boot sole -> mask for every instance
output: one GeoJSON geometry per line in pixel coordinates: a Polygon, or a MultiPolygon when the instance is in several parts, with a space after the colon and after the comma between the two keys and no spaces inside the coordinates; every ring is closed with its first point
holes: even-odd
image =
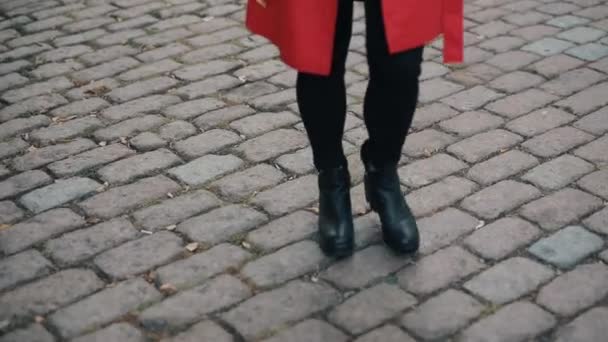
{"type": "Polygon", "coordinates": [[[325,242],[319,240],[319,245],[321,249],[326,256],[337,258],[343,258],[351,256],[354,252],[354,244],[346,243],[348,244],[332,244],[325,242]]]}

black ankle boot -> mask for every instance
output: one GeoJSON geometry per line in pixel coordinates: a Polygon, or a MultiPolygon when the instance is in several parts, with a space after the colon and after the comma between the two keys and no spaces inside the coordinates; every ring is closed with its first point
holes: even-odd
{"type": "Polygon", "coordinates": [[[340,257],[345,257],[352,254],[354,247],[354,233],[350,194],[350,176],[346,166],[326,169],[320,171],[318,176],[319,194],[319,220],[318,224],[319,234],[319,244],[324,253],[329,256],[340,257]]]}
{"type": "Polygon", "coordinates": [[[399,253],[415,253],[419,247],[419,233],[415,219],[406,202],[400,187],[399,177],[397,171],[397,164],[393,163],[384,165],[376,165],[368,159],[367,144],[364,144],[361,153],[362,160],[366,171],[364,178],[365,193],[367,201],[370,205],[372,210],[378,213],[382,224],[383,238],[386,244],[395,251],[399,253]]]}

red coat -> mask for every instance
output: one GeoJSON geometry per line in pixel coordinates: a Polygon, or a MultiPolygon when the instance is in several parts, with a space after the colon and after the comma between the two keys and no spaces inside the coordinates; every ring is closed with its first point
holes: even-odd
{"type": "MultiPolygon", "coordinates": [[[[268,0],[265,9],[254,0],[249,0],[247,10],[246,25],[251,31],[268,39],[278,47],[283,61],[297,70],[316,74],[327,75],[330,71],[338,4],[338,0],[268,0]]],[[[444,37],[444,63],[457,63],[463,61],[463,0],[374,0],[383,1],[382,5],[389,49],[393,53],[421,46],[431,41],[442,33],[444,37]]]]}

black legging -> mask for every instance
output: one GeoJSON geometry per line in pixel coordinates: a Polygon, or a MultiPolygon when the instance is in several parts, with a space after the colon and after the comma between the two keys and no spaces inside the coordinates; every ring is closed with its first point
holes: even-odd
{"type": "MultiPolygon", "coordinates": [[[[364,102],[364,119],[369,135],[368,147],[371,161],[378,164],[397,163],[400,159],[402,147],[416,108],[419,87],[418,80],[421,70],[423,47],[389,55],[381,9],[381,0],[365,0],[366,20],[366,44],[369,69],[369,82],[364,102]]],[[[346,162],[342,146],[342,141],[346,112],[345,64],[352,31],[353,0],[339,0],[339,6],[331,73],[328,77],[305,73],[298,73],[297,82],[297,99],[302,119],[312,146],[315,167],[320,170],[337,166],[346,162]]]]}

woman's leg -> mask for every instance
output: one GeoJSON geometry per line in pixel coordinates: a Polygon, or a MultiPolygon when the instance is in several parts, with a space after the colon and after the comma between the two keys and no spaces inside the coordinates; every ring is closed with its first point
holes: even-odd
{"type": "Polygon", "coordinates": [[[418,95],[418,77],[420,76],[423,47],[390,55],[387,45],[380,0],[366,0],[367,53],[370,78],[364,104],[364,119],[370,138],[362,145],[361,154],[366,170],[364,180],[366,196],[373,210],[377,212],[381,220],[384,242],[394,250],[401,253],[412,253],[419,249],[419,234],[415,219],[410,210],[401,191],[397,167],[403,145],[415,111],[418,95]]]}
{"type": "Polygon", "coordinates": [[[353,0],[338,0],[339,4],[331,73],[327,76],[323,76],[305,73],[298,73],[296,87],[298,105],[305,128],[311,144],[315,165],[318,170],[344,165],[346,160],[342,148],[342,141],[346,112],[346,94],[344,78],[345,68],[345,63],[352,31],[353,0]]]}
{"type": "Polygon", "coordinates": [[[398,163],[405,138],[411,124],[417,104],[419,88],[419,77],[421,70],[423,47],[417,48],[394,54],[389,54],[384,25],[380,0],[365,0],[366,16],[366,39],[367,55],[369,66],[369,82],[364,104],[364,120],[369,133],[369,141],[366,143],[370,158],[378,164],[398,163]]]}

